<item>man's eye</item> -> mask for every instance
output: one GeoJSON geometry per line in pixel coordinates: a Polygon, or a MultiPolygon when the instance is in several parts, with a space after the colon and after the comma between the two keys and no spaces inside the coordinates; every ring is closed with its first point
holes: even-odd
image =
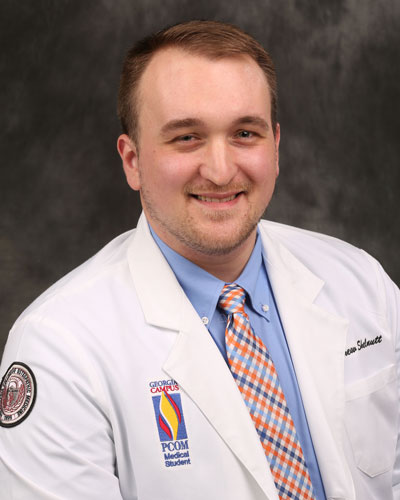
{"type": "Polygon", "coordinates": [[[188,134],[186,135],[185,135],[178,137],[178,140],[184,142],[189,142],[193,140],[195,136],[188,134]]]}
{"type": "Polygon", "coordinates": [[[241,130],[243,131],[239,131],[237,135],[240,138],[250,138],[254,136],[255,135],[251,132],[247,130],[241,130]]]}
{"type": "Polygon", "coordinates": [[[187,133],[189,134],[184,134],[176,136],[169,141],[174,147],[179,148],[184,151],[188,151],[198,147],[202,142],[202,137],[195,133],[187,133]]]}

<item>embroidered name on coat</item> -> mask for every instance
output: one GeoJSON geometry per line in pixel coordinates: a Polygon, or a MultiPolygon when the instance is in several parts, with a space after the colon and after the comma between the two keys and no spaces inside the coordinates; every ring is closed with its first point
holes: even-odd
{"type": "Polygon", "coordinates": [[[181,397],[178,384],[173,380],[149,382],[150,390],[152,394],[157,391],[158,395],[152,395],[152,399],[159,438],[165,466],[172,467],[190,465],[191,461],[189,451],[189,445],[183,411],[181,397]]]}
{"type": "Polygon", "coordinates": [[[348,356],[367,347],[372,346],[378,344],[382,342],[382,335],[379,335],[372,339],[367,340],[366,338],[357,340],[356,345],[357,346],[352,346],[346,349],[345,352],[345,356],[348,356]]]}

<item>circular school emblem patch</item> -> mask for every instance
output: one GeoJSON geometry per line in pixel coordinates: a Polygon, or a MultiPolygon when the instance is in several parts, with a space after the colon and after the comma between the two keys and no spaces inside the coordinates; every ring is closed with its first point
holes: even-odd
{"type": "Polygon", "coordinates": [[[4,427],[12,427],[22,422],[29,414],[34,404],[36,396],[36,383],[34,375],[28,366],[20,362],[14,362],[7,371],[1,382],[0,389],[0,425],[4,427]]]}

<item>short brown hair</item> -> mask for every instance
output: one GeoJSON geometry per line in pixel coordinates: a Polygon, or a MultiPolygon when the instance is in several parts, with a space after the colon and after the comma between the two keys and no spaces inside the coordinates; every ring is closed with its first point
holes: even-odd
{"type": "Polygon", "coordinates": [[[234,25],[213,21],[190,21],[174,25],[138,41],[128,52],[123,65],[118,96],[118,112],[123,132],[127,134],[137,143],[138,137],[138,99],[137,92],[141,77],[154,54],[162,49],[170,47],[176,47],[194,54],[202,55],[211,59],[219,59],[241,55],[249,55],[259,66],[265,74],[269,87],[271,98],[271,121],[274,134],[277,122],[277,87],[275,69],[271,58],[264,48],[253,37],[234,25]]]}

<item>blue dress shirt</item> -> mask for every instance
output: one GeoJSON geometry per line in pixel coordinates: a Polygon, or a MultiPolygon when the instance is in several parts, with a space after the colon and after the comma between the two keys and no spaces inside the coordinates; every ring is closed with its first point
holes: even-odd
{"type": "MultiPolygon", "coordinates": [[[[296,430],[308,468],[315,494],[317,500],[326,500],[324,489],[295,373],[289,350],[265,266],[265,258],[260,236],[257,234],[256,243],[249,260],[240,276],[235,282],[245,290],[247,295],[245,306],[252,327],[268,349],[274,363],[296,430]]],[[[228,364],[225,343],[225,329],[227,322],[227,316],[216,306],[225,283],[176,252],[163,242],[150,227],[152,235],[176,276],[185,293],[206,326],[225,360],[228,364]]]]}

